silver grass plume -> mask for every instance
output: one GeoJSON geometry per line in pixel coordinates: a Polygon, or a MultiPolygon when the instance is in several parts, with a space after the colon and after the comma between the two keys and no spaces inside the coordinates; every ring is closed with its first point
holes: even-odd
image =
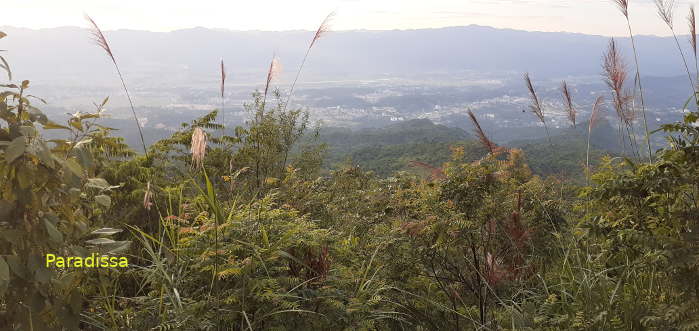
{"type": "Polygon", "coordinates": [[[207,136],[204,130],[200,127],[196,127],[193,131],[191,142],[192,164],[192,169],[197,169],[203,167],[203,164],[206,151],[207,143],[207,136]]]}
{"type": "Polygon", "coordinates": [[[86,14],[85,19],[90,23],[91,27],[90,31],[91,33],[93,42],[99,47],[103,49],[112,61],[114,65],[128,99],[133,116],[136,123],[142,145],[144,151],[144,155],[148,154],[141,126],[137,116],[133,102],[118,65],[115,59],[114,54],[107,40],[102,31],[91,17],[86,14]]]}

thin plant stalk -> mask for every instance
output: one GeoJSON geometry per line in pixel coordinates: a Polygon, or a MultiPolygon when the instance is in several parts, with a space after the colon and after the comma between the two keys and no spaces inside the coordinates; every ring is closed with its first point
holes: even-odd
{"type": "Polygon", "coordinates": [[[220,86],[221,108],[221,112],[222,132],[222,136],[224,135],[225,131],[225,84],[226,78],[225,67],[223,59],[221,59],[220,64],[221,77],[220,86]]]}
{"type": "Polygon", "coordinates": [[[634,96],[629,94],[624,87],[627,75],[627,70],[618,48],[614,39],[612,38],[609,43],[608,49],[603,58],[603,62],[604,80],[611,90],[613,98],[613,102],[619,121],[618,129],[620,141],[620,146],[625,152],[626,146],[626,142],[623,133],[625,126],[628,137],[630,148],[634,148],[632,141],[634,139],[629,128],[633,126],[633,122],[635,117],[635,113],[633,105],[629,105],[629,102],[633,101],[634,96]]]}
{"type": "MultiPolygon", "coordinates": [[[[699,63],[697,51],[697,39],[696,22],[695,9],[693,4],[690,7],[688,18],[687,16],[690,31],[689,38],[690,43],[694,57],[695,71],[696,76],[695,83],[699,85],[699,63]]],[[[699,105],[699,101],[696,100],[697,89],[695,84],[695,100],[699,105]]]]}
{"type": "Polygon", "coordinates": [[[676,34],[674,28],[674,24],[673,20],[674,14],[674,0],[654,0],[658,11],[659,16],[668,27],[672,34],[679,53],[680,53],[691,87],[694,92],[695,100],[696,102],[696,90],[694,82],[685,56],[683,52],[676,34]]]}
{"type": "Polygon", "coordinates": [[[326,16],[326,17],[316,31],[316,32],[307,49],[297,72],[293,82],[290,87],[289,94],[288,94],[286,103],[284,105],[284,110],[286,110],[292,96],[294,89],[302,71],[311,50],[317,41],[323,37],[330,29],[330,21],[335,17],[335,12],[332,12],[326,16]]]}
{"type": "Polygon", "coordinates": [[[123,88],[127,96],[133,116],[137,126],[144,153],[147,157],[147,150],[141,126],[137,116],[133,102],[125,82],[124,78],[116,61],[114,55],[108,42],[101,30],[95,22],[89,15],[84,15],[92,27],[91,31],[94,42],[107,53],[114,65],[123,88]]]}
{"type": "Polygon", "coordinates": [[[603,102],[603,96],[598,96],[592,108],[591,115],[588,124],[587,149],[586,147],[586,186],[589,186],[590,176],[590,146],[591,136],[592,130],[598,118],[600,109],[603,102]]]}
{"type": "Polygon", "coordinates": [[[619,9],[626,19],[627,27],[633,50],[636,70],[636,79],[638,83],[639,91],[639,95],[641,103],[642,114],[644,125],[646,143],[648,151],[648,159],[649,163],[653,162],[652,152],[650,142],[650,132],[648,128],[645,103],[642,84],[640,76],[640,68],[635,40],[630,22],[628,10],[628,0],[613,0],[617,5],[619,9]]]}

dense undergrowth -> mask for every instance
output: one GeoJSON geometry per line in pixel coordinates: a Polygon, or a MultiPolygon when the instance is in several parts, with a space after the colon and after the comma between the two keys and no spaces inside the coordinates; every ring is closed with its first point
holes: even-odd
{"type": "Polygon", "coordinates": [[[65,124],[53,123],[36,106],[41,100],[28,94],[29,81],[0,91],[0,325],[4,329],[29,330],[81,329],[272,330],[637,330],[686,330],[699,328],[698,226],[699,218],[699,112],[687,112],[683,122],[663,126],[670,145],[654,154],[654,162],[642,162],[638,156],[603,158],[595,169],[588,169],[589,185],[533,175],[521,150],[485,145],[487,155],[474,161],[461,145],[452,146],[450,159],[440,167],[428,167],[430,177],[401,172],[385,178],[351,165],[323,174],[324,146],[301,138],[308,129],[307,113],[287,108],[279,93],[255,93],[246,107],[250,115],[247,125],[229,129],[217,123],[217,111],[183,125],[180,131],[148,148],[146,154],[135,154],[110,129],[99,125],[106,99],[93,113],[77,113],[65,124]],[[129,257],[129,268],[46,268],[44,254],[87,256],[93,252],[129,257]],[[40,130],[65,130],[67,139],[44,140],[40,130]]]}

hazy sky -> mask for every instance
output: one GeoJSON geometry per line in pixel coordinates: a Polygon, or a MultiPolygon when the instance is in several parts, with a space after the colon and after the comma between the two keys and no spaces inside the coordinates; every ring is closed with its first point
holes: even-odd
{"type": "MultiPolygon", "coordinates": [[[[331,11],[338,12],[333,25],[334,30],[363,29],[404,29],[455,26],[475,24],[506,28],[542,31],[561,31],[608,35],[625,35],[626,27],[623,18],[611,0],[185,0],[3,0],[3,7],[0,11],[0,25],[39,28],[62,26],[86,26],[82,15],[87,12],[106,30],[125,28],[156,31],[167,31],[198,26],[239,30],[286,30],[299,29],[314,30],[322,19],[331,11]]],[[[630,0],[630,13],[635,31],[640,34],[668,35],[669,31],[658,18],[652,0],[630,0]]],[[[686,14],[691,0],[677,0],[676,20],[676,31],[680,34],[686,33],[686,14]]]]}

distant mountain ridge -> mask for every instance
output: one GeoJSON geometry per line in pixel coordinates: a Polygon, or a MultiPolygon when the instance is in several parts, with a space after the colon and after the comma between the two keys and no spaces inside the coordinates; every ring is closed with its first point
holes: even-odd
{"type": "MultiPolygon", "coordinates": [[[[373,31],[364,30],[332,32],[316,46],[307,64],[306,76],[327,79],[345,79],[349,77],[380,77],[388,75],[411,75],[473,71],[477,72],[518,73],[528,71],[538,78],[554,78],[578,75],[598,75],[600,71],[600,59],[609,37],[557,32],[532,32],[471,25],[467,26],[433,29],[373,31]]],[[[313,33],[309,31],[266,32],[258,31],[231,31],[202,28],[194,28],[169,32],[153,32],[130,30],[107,31],[106,34],[119,61],[131,80],[152,82],[185,82],[192,79],[210,79],[215,76],[218,60],[225,59],[233,81],[259,81],[259,75],[264,72],[273,53],[277,54],[288,71],[295,70],[313,33]]],[[[77,82],[112,78],[110,65],[101,50],[91,44],[88,31],[78,27],[69,27],[35,30],[22,28],[0,27],[9,36],[0,43],[17,74],[21,78],[63,79],[69,77],[77,82]]],[[[675,54],[673,39],[668,37],[638,36],[637,43],[644,75],[669,76],[682,74],[681,60],[675,54]]],[[[628,38],[616,38],[628,59],[631,59],[628,38]]]]}

